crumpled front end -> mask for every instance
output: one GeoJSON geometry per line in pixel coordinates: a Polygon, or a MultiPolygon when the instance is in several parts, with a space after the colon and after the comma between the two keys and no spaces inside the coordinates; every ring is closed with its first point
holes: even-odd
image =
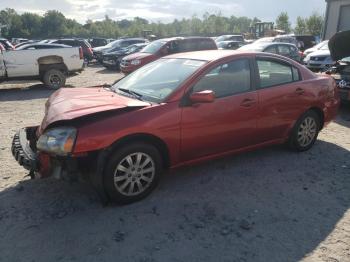
{"type": "Polygon", "coordinates": [[[51,168],[50,158],[48,154],[43,153],[36,150],[36,146],[37,138],[36,133],[38,126],[33,127],[29,127],[18,130],[14,136],[11,149],[14,157],[19,164],[29,171],[30,171],[29,175],[33,178],[42,178],[50,176],[51,168]]]}

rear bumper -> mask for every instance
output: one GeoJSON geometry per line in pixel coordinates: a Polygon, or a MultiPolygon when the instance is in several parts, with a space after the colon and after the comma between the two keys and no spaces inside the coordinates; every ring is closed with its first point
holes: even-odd
{"type": "Polygon", "coordinates": [[[37,155],[30,147],[29,142],[27,138],[27,130],[26,128],[24,129],[20,129],[14,136],[12,143],[12,148],[11,146],[12,153],[17,162],[26,169],[33,172],[38,172],[39,170],[38,156],[37,155]]]}

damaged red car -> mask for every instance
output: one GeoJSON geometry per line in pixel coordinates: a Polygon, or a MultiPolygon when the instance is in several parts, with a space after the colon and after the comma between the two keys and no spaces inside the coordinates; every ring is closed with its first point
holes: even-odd
{"type": "Polygon", "coordinates": [[[328,76],[316,75],[301,65],[288,58],[272,54],[218,50],[176,54],[160,59],[141,68],[109,87],[62,89],[54,93],[46,102],[45,115],[40,126],[28,127],[20,130],[13,138],[12,151],[19,164],[30,170],[33,177],[40,177],[73,175],[79,173],[85,175],[103,197],[121,203],[130,203],[144,198],[155,188],[165,170],[274,144],[286,143],[295,150],[302,151],[310,149],[316,141],[319,131],[335,117],[339,104],[339,98],[334,80],[328,76]]]}

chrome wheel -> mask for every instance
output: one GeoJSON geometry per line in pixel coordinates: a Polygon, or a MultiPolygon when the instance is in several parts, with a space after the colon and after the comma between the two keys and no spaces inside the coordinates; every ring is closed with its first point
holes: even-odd
{"type": "Polygon", "coordinates": [[[114,185],[117,191],[122,194],[126,196],[134,196],[139,194],[145,191],[151,184],[154,178],[155,174],[155,164],[152,158],[147,154],[141,152],[137,152],[128,155],[119,162],[114,172],[114,185]]]}
{"type": "Polygon", "coordinates": [[[305,147],[309,146],[313,141],[315,137],[317,134],[317,124],[314,118],[310,117],[306,117],[302,123],[300,125],[298,131],[298,137],[297,139],[300,146],[305,147]]]}

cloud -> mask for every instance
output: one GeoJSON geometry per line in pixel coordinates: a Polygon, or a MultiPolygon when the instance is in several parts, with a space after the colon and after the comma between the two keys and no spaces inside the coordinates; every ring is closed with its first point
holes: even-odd
{"type": "Polygon", "coordinates": [[[195,14],[200,17],[206,12],[213,13],[221,12],[222,15],[229,16],[233,15],[238,16],[258,17],[265,21],[274,21],[278,14],[283,11],[287,11],[290,16],[291,21],[294,22],[297,16],[309,16],[312,12],[316,10],[323,13],[326,5],[325,1],[315,0],[286,0],[282,1],[270,0],[216,0],[215,2],[211,0],[178,0],[174,1],[166,0],[134,0],[130,1],[120,0],[25,0],[0,0],[0,9],[8,8],[13,8],[20,13],[27,12],[33,12],[42,14],[49,10],[57,10],[63,13],[66,17],[71,18],[83,23],[88,19],[99,20],[103,19],[107,15],[113,19],[131,18],[138,16],[153,21],[169,22],[176,18],[188,18],[195,14]]]}

